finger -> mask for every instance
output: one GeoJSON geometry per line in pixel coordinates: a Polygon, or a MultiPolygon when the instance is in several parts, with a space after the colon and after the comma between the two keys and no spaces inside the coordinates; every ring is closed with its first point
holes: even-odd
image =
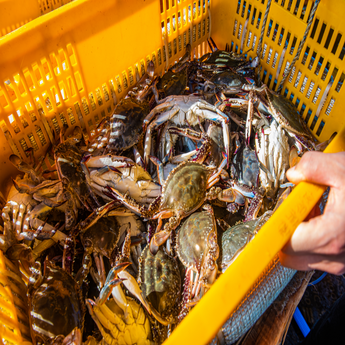
{"type": "Polygon", "coordinates": [[[307,152],[302,157],[299,163],[295,166],[289,169],[286,173],[287,178],[292,182],[296,184],[302,181],[306,181],[323,185],[334,187],[340,187],[344,181],[345,171],[345,152],[328,154],[320,152],[307,152]]]}
{"type": "Polygon", "coordinates": [[[326,272],[337,275],[345,274],[345,256],[343,255],[334,256],[324,255],[307,255],[293,256],[287,255],[280,251],[279,257],[281,264],[286,267],[302,271],[317,270],[325,271],[326,272]]]}
{"type": "Polygon", "coordinates": [[[342,227],[343,221],[341,218],[342,215],[331,213],[326,213],[326,214],[313,218],[308,221],[301,223],[297,228],[289,241],[282,250],[286,254],[290,255],[313,254],[335,255],[340,254],[344,251],[345,241],[345,232],[342,227]],[[329,226],[329,224],[333,224],[335,226],[329,226]]]}

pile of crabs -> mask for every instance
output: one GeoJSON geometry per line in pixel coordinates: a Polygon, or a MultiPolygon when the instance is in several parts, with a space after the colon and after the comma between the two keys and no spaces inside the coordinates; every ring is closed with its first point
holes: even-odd
{"type": "Polygon", "coordinates": [[[269,217],[277,204],[291,189],[285,175],[286,170],[295,164],[304,151],[319,149],[299,114],[290,102],[263,85],[258,86],[255,77],[256,59],[250,61],[227,50],[220,50],[210,41],[212,52],[197,60],[190,60],[191,49],[187,44],[185,56],[161,76],[155,75],[153,62],[148,64],[146,73],[124,99],[117,104],[112,115],[104,118],[88,141],[79,127],[61,129],[60,136],[47,154],[55,158],[56,171],[42,171],[43,156],[37,163],[30,149],[31,164],[14,155],[9,158],[22,174],[15,179],[2,214],[3,232],[0,238],[0,249],[20,267],[27,289],[27,307],[30,333],[22,335],[35,344],[140,344],[162,343],[231,263],[269,217]]]}

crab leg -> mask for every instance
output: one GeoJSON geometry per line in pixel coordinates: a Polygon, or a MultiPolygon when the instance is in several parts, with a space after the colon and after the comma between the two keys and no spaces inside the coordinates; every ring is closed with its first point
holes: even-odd
{"type": "Polygon", "coordinates": [[[82,163],[86,165],[89,168],[101,168],[105,166],[107,166],[117,168],[124,168],[132,166],[136,164],[129,158],[122,156],[106,155],[102,155],[104,156],[99,156],[93,157],[89,156],[83,158],[82,163]]]}

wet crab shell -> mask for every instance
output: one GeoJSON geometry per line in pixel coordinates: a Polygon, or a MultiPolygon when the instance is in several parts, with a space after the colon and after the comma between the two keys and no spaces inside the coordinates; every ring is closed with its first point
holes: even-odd
{"type": "Polygon", "coordinates": [[[162,192],[163,196],[159,211],[170,210],[174,210],[175,214],[181,215],[188,215],[200,207],[205,199],[207,185],[207,181],[213,170],[199,163],[193,162],[184,162],[171,171],[166,180],[162,192]]]}
{"type": "Polygon", "coordinates": [[[228,89],[230,90],[233,89],[236,91],[240,90],[241,86],[248,83],[247,82],[245,78],[238,74],[229,70],[222,72],[214,75],[210,80],[213,83],[225,91],[228,89]]]}
{"type": "Polygon", "coordinates": [[[117,217],[102,217],[93,225],[84,232],[81,236],[82,243],[85,245],[86,241],[91,241],[94,248],[93,252],[99,253],[109,258],[112,252],[116,246],[120,236],[120,226],[116,218],[117,217]]]}
{"type": "Polygon", "coordinates": [[[219,50],[216,51],[210,54],[206,54],[202,57],[200,58],[200,62],[201,62],[206,65],[208,64],[215,65],[226,65],[226,67],[237,67],[246,61],[245,57],[239,56],[236,57],[225,51],[219,50]]]}
{"type": "Polygon", "coordinates": [[[150,112],[149,103],[145,101],[141,102],[133,98],[126,98],[121,100],[119,104],[115,107],[113,118],[111,121],[111,131],[109,142],[109,149],[112,151],[119,152],[127,149],[138,143],[143,133],[143,121],[146,116],[150,112]],[[116,117],[116,114],[120,114],[126,117],[125,121],[116,117]]]}
{"type": "Polygon", "coordinates": [[[177,254],[184,266],[192,268],[194,271],[199,272],[209,246],[209,238],[211,233],[215,231],[215,225],[213,222],[213,215],[206,211],[194,213],[188,217],[179,230],[177,238],[177,254]]]}
{"type": "Polygon", "coordinates": [[[292,133],[297,135],[301,135],[311,140],[314,139],[309,129],[301,116],[297,112],[296,108],[293,103],[289,100],[280,95],[281,94],[277,95],[267,90],[266,89],[266,94],[269,101],[270,107],[273,108],[272,115],[281,126],[292,133]]]}
{"type": "Polygon", "coordinates": [[[34,343],[47,343],[59,335],[67,336],[75,327],[79,328],[82,333],[83,327],[83,323],[85,311],[80,290],[76,282],[67,272],[47,261],[45,265],[44,277],[41,285],[34,290],[29,298],[30,314],[30,323],[32,335],[34,343]]]}
{"type": "Polygon", "coordinates": [[[162,99],[167,97],[171,95],[180,95],[185,90],[187,83],[187,75],[186,70],[182,70],[181,72],[177,72],[175,73],[171,71],[167,71],[162,77],[156,85],[157,89],[158,89],[159,93],[163,95],[162,99]]]}
{"type": "Polygon", "coordinates": [[[180,299],[181,287],[181,281],[180,272],[176,260],[168,255],[162,247],[159,250],[155,256],[150,251],[148,246],[146,246],[140,258],[139,277],[141,284],[141,288],[143,295],[153,307],[158,311],[162,318],[170,322],[175,322],[178,312],[178,304],[180,299]]]}

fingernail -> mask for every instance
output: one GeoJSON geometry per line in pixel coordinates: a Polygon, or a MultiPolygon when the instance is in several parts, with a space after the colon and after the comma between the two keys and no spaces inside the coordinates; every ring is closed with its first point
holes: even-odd
{"type": "Polygon", "coordinates": [[[305,179],[304,175],[297,169],[296,170],[296,166],[294,166],[287,170],[286,174],[287,178],[291,181],[292,180],[294,181],[299,180],[297,181],[303,180],[305,179]]]}

